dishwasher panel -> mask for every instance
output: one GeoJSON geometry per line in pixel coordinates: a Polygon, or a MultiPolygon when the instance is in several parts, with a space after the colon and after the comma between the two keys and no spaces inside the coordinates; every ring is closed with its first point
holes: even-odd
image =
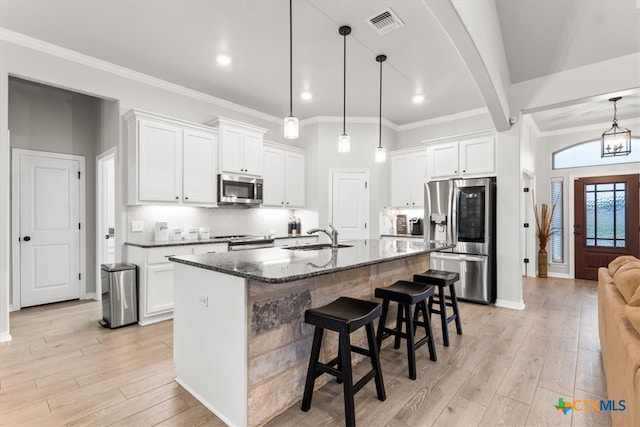
{"type": "Polygon", "coordinates": [[[451,253],[434,252],[430,254],[430,268],[434,269],[454,272],[458,272],[460,276],[460,280],[455,283],[457,298],[461,300],[485,304],[491,303],[495,301],[495,292],[490,279],[492,277],[490,269],[489,257],[484,255],[475,255],[451,253]]]}

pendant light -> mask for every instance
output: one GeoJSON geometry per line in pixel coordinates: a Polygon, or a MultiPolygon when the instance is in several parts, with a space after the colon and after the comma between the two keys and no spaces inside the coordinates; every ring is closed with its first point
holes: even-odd
{"type": "Polygon", "coordinates": [[[376,149],[375,154],[375,162],[382,163],[386,161],[386,154],[385,149],[382,145],[382,87],[382,74],[383,62],[387,59],[386,55],[376,55],[376,61],[380,63],[380,82],[379,111],[379,143],[376,149]]]}
{"type": "Polygon", "coordinates": [[[290,51],[290,115],[284,119],[284,137],[287,139],[298,139],[298,119],[293,116],[293,100],[292,87],[293,85],[292,78],[293,80],[292,73],[293,64],[292,59],[292,37],[292,0],[289,0],[289,21],[290,51]]]}
{"type": "Polygon", "coordinates": [[[341,26],[339,29],[339,34],[343,36],[344,40],[344,56],[343,79],[343,132],[340,136],[338,140],[338,152],[342,153],[346,153],[350,152],[350,137],[346,133],[346,36],[351,33],[351,27],[347,26],[341,26]]]}
{"type": "Polygon", "coordinates": [[[615,97],[608,100],[614,103],[614,114],[612,127],[603,133],[601,137],[601,157],[607,157],[629,155],[631,151],[631,130],[618,126],[617,119],[617,107],[616,103],[623,97],[615,97]]]}

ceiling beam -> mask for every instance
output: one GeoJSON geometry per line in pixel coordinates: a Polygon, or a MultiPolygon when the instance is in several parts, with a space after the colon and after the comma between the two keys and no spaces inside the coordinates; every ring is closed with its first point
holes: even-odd
{"type": "Polygon", "coordinates": [[[510,82],[510,78],[496,9],[493,1],[487,2],[451,0],[423,0],[424,4],[430,9],[452,41],[464,61],[485,101],[487,107],[497,130],[502,131],[510,129],[509,117],[510,113],[508,102],[510,82]]]}

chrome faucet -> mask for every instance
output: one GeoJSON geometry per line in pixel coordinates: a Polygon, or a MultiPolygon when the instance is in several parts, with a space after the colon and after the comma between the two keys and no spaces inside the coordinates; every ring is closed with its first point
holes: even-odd
{"type": "Polygon", "coordinates": [[[331,233],[330,233],[324,229],[314,228],[310,230],[307,231],[307,234],[312,234],[318,232],[322,232],[326,234],[331,240],[331,247],[333,248],[337,248],[338,246],[338,231],[333,227],[331,223],[329,223],[329,227],[331,228],[331,233]]]}

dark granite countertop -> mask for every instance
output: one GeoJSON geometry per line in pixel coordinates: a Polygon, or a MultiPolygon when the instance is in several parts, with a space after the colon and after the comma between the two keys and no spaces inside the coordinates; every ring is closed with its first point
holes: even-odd
{"type": "Polygon", "coordinates": [[[384,239],[386,240],[371,240],[341,241],[340,243],[354,246],[336,249],[302,250],[293,250],[282,248],[270,248],[214,254],[190,255],[169,258],[170,261],[268,283],[283,283],[379,263],[445,249],[453,246],[426,244],[422,240],[412,241],[384,239]]]}
{"type": "Polygon", "coordinates": [[[381,237],[396,237],[407,238],[424,239],[424,236],[422,235],[401,234],[381,234],[381,237]]]}

